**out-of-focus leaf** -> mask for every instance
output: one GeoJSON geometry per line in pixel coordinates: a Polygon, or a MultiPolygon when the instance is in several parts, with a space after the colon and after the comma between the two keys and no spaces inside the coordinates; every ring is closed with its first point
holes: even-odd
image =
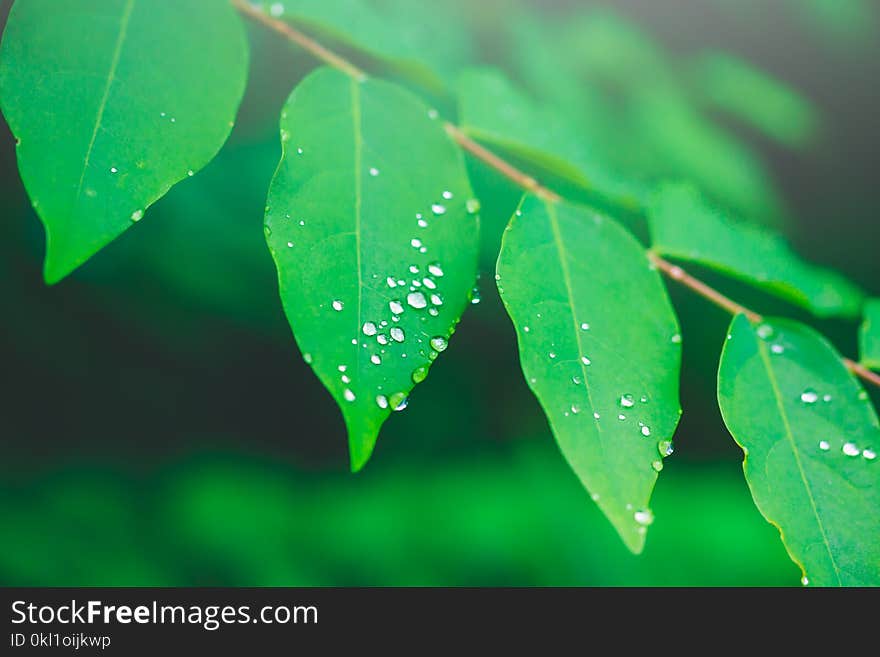
{"type": "Polygon", "coordinates": [[[544,409],[561,450],[575,472],[633,553],[643,550],[647,525],[654,519],[647,505],[664,456],[671,451],[671,440],[680,415],[678,384],[681,347],[677,321],[658,273],[649,266],[645,251],[627,231],[611,220],[573,205],[549,202],[527,194],[505,233],[498,265],[498,287],[517,332],[523,374],[544,409]]]}
{"type": "Polygon", "coordinates": [[[874,298],[867,300],[864,309],[864,319],[860,329],[860,362],[868,368],[880,370],[880,299],[874,298]]]}
{"type": "Polygon", "coordinates": [[[282,160],[270,186],[266,215],[266,238],[278,268],[281,299],[301,351],[341,408],[348,428],[352,469],[360,469],[368,460],[380,427],[392,410],[404,407],[408,392],[423,379],[437,354],[443,351],[474,286],[478,253],[478,223],[461,152],[421,101],[394,85],[379,81],[356,82],[337,71],[323,68],[311,74],[292,93],[281,115],[282,160]]]}
{"type": "Polygon", "coordinates": [[[445,8],[434,3],[415,3],[398,0],[386,0],[373,4],[359,0],[284,0],[275,2],[262,2],[261,7],[268,14],[381,60],[418,80],[435,91],[441,91],[445,82],[453,81],[455,73],[469,55],[470,45],[463,30],[455,29],[451,8],[445,8]]]}
{"type": "Polygon", "coordinates": [[[694,188],[686,185],[668,184],[659,188],[649,206],[648,216],[652,237],[652,248],[659,253],[677,259],[695,262],[752,285],[809,310],[818,316],[858,316],[863,299],[863,292],[836,272],[806,263],[796,255],[782,237],[763,228],[734,220],[721,211],[705,202],[694,188]]]}
{"type": "Polygon", "coordinates": [[[631,208],[639,207],[642,190],[637,186],[613,174],[594,156],[589,140],[553,108],[539,106],[513,85],[501,72],[491,69],[469,69],[459,79],[458,91],[460,127],[473,138],[497,147],[601,196],[631,208]]]}
{"type": "Polygon", "coordinates": [[[741,59],[719,52],[705,53],[696,61],[693,70],[695,86],[702,98],[713,106],[736,117],[779,142],[792,147],[803,146],[815,136],[818,120],[816,109],[808,100],[783,82],[753,67],[741,59]]]}
{"type": "Polygon", "coordinates": [[[880,426],[867,395],[842,362],[841,357],[826,340],[810,328],[792,321],[773,319],[754,327],[742,314],[734,319],[721,359],[718,383],[719,404],[727,427],[745,453],[744,472],[759,510],[769,522],[777,526],[791,558],[802,568],[805,584],[823,586],[880,585],[880,513],[880,466],[875,455],[880,443],[880,426]]]}
{"type": "Polygon", "coordinates": [[[203,167],[213,158],[229,134],[246,83],[247,49],[242,26],[228,3],[185,0],[174,3],[139,3],[132,0],[31,0],[13,5],[0,50],[0,103],[16,139],[19,170],[32,202],[47,231],[47,252],[44,271],[47,282],[57,282],[128,228],[173,185],[203,167]]]}

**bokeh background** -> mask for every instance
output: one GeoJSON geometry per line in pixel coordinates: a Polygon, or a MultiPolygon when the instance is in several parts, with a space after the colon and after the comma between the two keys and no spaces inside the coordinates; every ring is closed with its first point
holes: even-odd
{"type": "MultiPolygon", "coordinates": [[[[139,224],[66,280],[50,289],[42,283],[43,232],[18,180],[12,135],[0,125],[0,584],[14,585],[798,585],[800,572],[786,557],[776,530],[757,513],[741,474],[741,454],[724,428],[713,396],[717,358],[729,317],[677,289],[670,290],[684,330],[683,419],[654,496],[655,516],[643,556],[630,555],[565,464],[518,368],[514,335],[493,286],[493,251],[519,192],[479,164],[469,163],[485,226],[480,303],[469,308],[447,350],[413,393],[408,410],[389,419],[365,471],[349,475],[344,428],[338,409],[302,360],[280,308],[273,266],[261,234],[265,190],[278,159],[277,116],[285,97],[314,62],[272,35],[250,26],[251,77],[237,126],[218,158],[202,172],[174,187],[139,224]]],[[[778,224],[807,258],[837,268],[874,294],[880,294],[878,207],[878,7],[867,0],[622,0],[611,2],[518,2],[456,0],[442,3],[430,34],[450,73],[464,61],[500,66],[537,98],[582,123],[599,151],[621,167],[701,181],[732,207],[755,208],[754,219],[778,224]],[[720,50],[784,83],[792,90],[707,65],[720,50]],[[725,178],[732,152],[741,164],[742,178],[725,178]],[[646,101],[659,99],[664,110],[645,114],[646,101]]],[[[707,274],[708,279],[761,310],[803,317],[798,311],[707,274]]],[[[828,334],[845,354],[855,355],[855,323],[810,321],[828,334]]],[[[398,19],[425,2],[380,0],[379,9],[398,19]]],[[[0,1],[0,23],[12,3],[0,1]]]]}

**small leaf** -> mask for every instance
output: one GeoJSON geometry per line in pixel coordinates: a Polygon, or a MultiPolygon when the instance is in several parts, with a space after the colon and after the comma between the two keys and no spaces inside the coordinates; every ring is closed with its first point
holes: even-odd
{"type": "Polygon", "coordinates": [[[491,69],[470,69],[460,76],[458,87],[460,127],[473,138],[500,148],[578,186],[615,201],[629,208],[639,208],[643,191],[640,187],[613,174],[594,156],[590,142],[582,133],[551,108],[540,107],[510,83],[501,72],[491,69]]]}
{"type": "Polygon", "coordinates": [[[382,424],[394,408],[402,407],[411,388],[424,378],[434,358],[443,349],[467,303],[475,281],[478,250],[478,222],[461,152],[419,99],[393,84],[372,80],[357,82],[334,70],[322,68],[309,75],[291,94],[281,116],[282,159],[270,186],[266,214],[267,240],[278,269],[281,298],[301,351],[342,409],[348,429],[352,469],[357,470],[367,462],[382,424]]]}
{"type": "Polygon", "coordinates": [[[871,369],[880,370],[880,298],[873,298],[866,301],[864,308],[864,319],[860,329],[860,360],[861,364],[871,369]]]}
{"type": "Polygon", "coordinates": [[[648,502],[680,415],[678,394],[681,342],[677,321],[659,275],[649,265],[645,252],[639,243],[615,222],[579,207],[526,196],[505,235],[498,264],[498,287],[517,332],[522,368],[528,383],[542,405],[561,450],[576,473],[633,553],[643,549],[647,524],[652,520],[648,502]]]}
{"type": "Polygon", "coordinates": [[[652,238],[652,248],[665,256],[698,263],[745,282],[813,312],[816,316],[858,316],[864,296],[859,289],[837,273],[808,263],[800,259],[780,236],[765,229],[731,219],[721,211],[707,204],[695,189],[687,185],[671,184],[660,187],[649,206],[648,215],[652,238]]]}
{"type": "Polygon", "coordinates": [[[814,106],[797,92],[784,83],[753,67],[741,59],[719,52],[704,54],[695,64],[693,73],[694,83],[701,96],[713,106],[749,124],[782,144],[793,147],[806,145],[815,134],[818,120],[814,106]]]}
{"type": "Polygon", "coordinates": [[[717,392],[725,424],[746,455],[743,468],[757,506],[767,520],[778,527],[791,558],[799,565],[811,586],[880,585],[880,481],[880,466],[875,455],[880,447],[880,424],[865,392],[845,367],[839,355],[825,339],[810,328],[792,321],[773,319],[755,327],[742,314],[734,319],[721,358],[717,392]]]}
{"type": "Polygon", "coordinates": [[[136,2],[132,0],[30,0],[13,5],[0,50],[0,103],[16,139],[19,170],[34,207],[47,229],[47,251],[44,273],[49,284],[60,280],[142,217],[146,208],[166,193],[172,185],[199,170],[213,158],[229,134],[245,85],[248,60],[244,29],[228,2],[187,0],[171,3],[136,2]]]}

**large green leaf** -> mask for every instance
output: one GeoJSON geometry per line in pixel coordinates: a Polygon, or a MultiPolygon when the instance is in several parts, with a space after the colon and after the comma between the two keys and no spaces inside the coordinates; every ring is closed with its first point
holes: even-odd
{"type": "Polygon", "coordinates": [[[554,108],[539,106],[513,85],[501,72],[491,69],[469,69],[460,76],[458,85],[459,121],[461,129],[475,139],[497,147],[576,185],[629,208],[640,207],[643,192],[640,187],[612,173],[595,155],[589,139],[554,108]]]}
{"type": "Polygon", "coordinates": [[[864,319],[860,329],[860,362],[868,368],[880,370],[880,298],[871,298],[864,305],[864,319]]]}
{"type": "Polygon", "coordinates": [[[754,68],[741,59],[719,52],[702,54],[693,67],[694,84],[700,96],[711,105],[741,120],[781,143],[790,146],[803,146],[815,135],[818,119],[815,107],[795,90],[764,72],[754,68]]]}
{"type": "Polygon", "coordinates": [[[294,90],[281,114],[282,158],[269,191],[266,216],[267,240],[278,268],[281,298],[297,341],[305,357],[341,407],[348,428],[352,469],[360,469],[369,458],[380,427],[393,409],[403,407],[409,390],[424,378],[433,359],[442,351],[469,299],[475,280],[478,250],[478,224],[462,154],[424,104],[404,90],[386,82],[370,80],[360,83],[332,69],[317,69],[294,90]]]}
{"type": "Polygon", "coordinates": [[[652,237],[652,248],[659,253],[677,259],[695,262],[736,278],[809,310],[818,316],[858,316],[863,299],[863,292],[835,272],[812,265],[800,259],[791,249],[782,237],[757,226],[734,220],[718,209],[708,204],[693,187],[679,184],[669,184],[659,188],[649,206],[648,216],[652,237]]]}
{"type": "Polygon", "coordinates": [[[790,556],[803,570],[805,583],[816,585],[880,585],[880,466],[875,455],[880,446],[880,426],[867,395],[842,362],[841,357],[826,340],[810,328],[792,321],[773,319],[755,327],[742,314],[734,319],[721,359],[718,383],[719,402],[726,426],[745,453],[744,470],[756,504],[765,518],[779,529],[790,556]]]}
{"type": "Polygon", "coordinates": [[[680,415],[678,388],[681,342],[677,321],[658,273],[650,267],[645,251],[629,233],[615,222],[580,207],[526,196],[505,234],[498,264],[498,288],[516,329],[523,373],[543,408],[562,451],[572,468],[632,551],[641,552],[652,515],[647,505],[664,456],[671,451],[671,440],[680,415]]]}
{"type": "Polygon", "coordinates": [[[200,169],[213,158],[229,134],[246,83],[247,51],[243,30],[229,3],[188,0],[173,3],[138,0],[29,0],[13,5],[0,50],[0,105],[16,139],[20,175],[47,232],[46,280],[51,283],[60,280],[142,217],[145,210],[174,184],[200,169]]]}

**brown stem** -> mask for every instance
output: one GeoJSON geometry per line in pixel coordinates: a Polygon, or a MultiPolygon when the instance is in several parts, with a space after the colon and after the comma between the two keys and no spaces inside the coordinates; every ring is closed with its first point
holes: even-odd
{"type": "Polygon", "coordinates": [[[541,185],[537,180],[520,170],[469,137],[461,129],[446,121],[444,126],[448,134],[463,148],[523,188],[547,200],[554,202],[560,201],[561,197],[551,190],[541,185]]]}
{"type": "MultiPolygon", "coordinates": [[[[232,5],[243,14],[297,44],[318,59],[360,81],[368,77],[364,71],[285,22],[274,18],[243,0],[231,0],[232,5]]],[[[522,171],[482,145],[473,140],[453,123],[444,122],[444,129],[461,147],[523,188],[551,202],[561,202],[560,195],[539,183],[536,179],[522,171]]],[[[743,314],[751,321],[756,323],[762,321],[761,315],[741,305],[649,250],[648,255],[651,262],[670,278],[680,283],[699,295],[732,314],[743,314]]],[[[850,371],[864,380],[880,387],[880,376],[848,358],[843,358],[843,362],[850,371]]]]}
{"type": "Polygon", "coordinates": [[[367,76],[365,72],[352,63],[326,48],[318,42],[285,22],[269,16],[265,12],[243,0],[230,0],[233,6],[244,15],[285,37],[298,45],[318,59],[336,68],[359,81],[365,80],[367,76]]]}
{"type": "Polygon", "coordinates": [[[732,314],[744,314],[752,323],[762,322],[762,317],[757,313],[741,305],[687,273],[680,267],[669,262],[650,250],[648,255],[651,262],[670,278],[687,287],[699,295],[732,314]]]}

